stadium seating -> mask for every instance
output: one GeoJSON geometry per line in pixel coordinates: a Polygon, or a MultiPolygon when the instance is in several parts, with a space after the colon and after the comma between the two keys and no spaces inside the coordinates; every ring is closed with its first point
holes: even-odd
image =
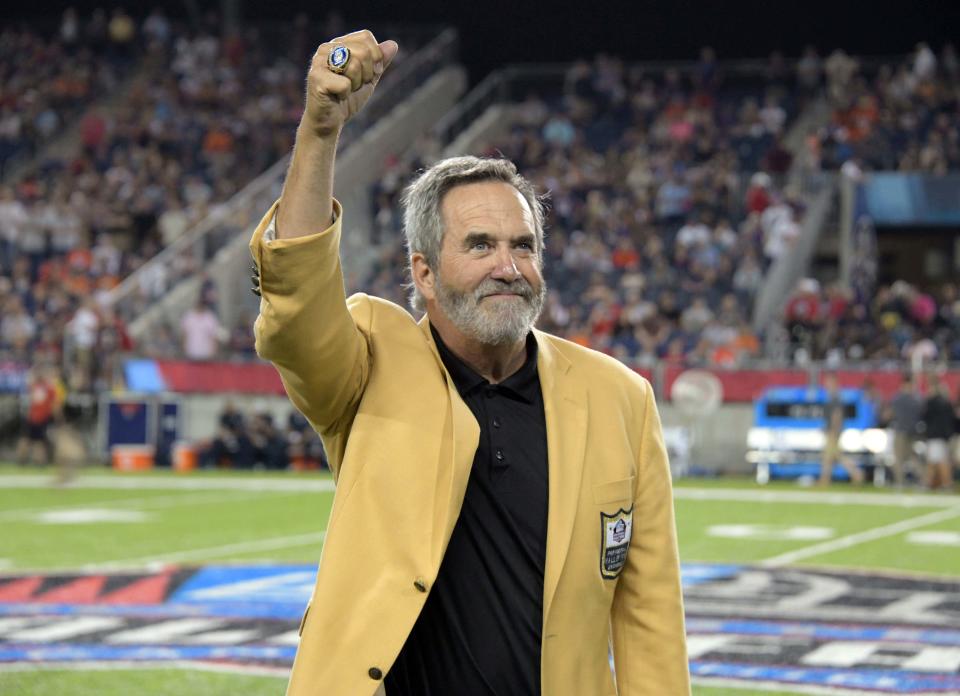
{"type": "MultiPolygon", "coordinates": [[[[803,203],[777,186],[769,174],[752,177],[762,165],[782,175],[782,135],[797,102],[791,90],[771,81],[720,88],[704,77],[706,68],[683,77],[677,70],[651,75],[629,70],[620,61],[601,55],[590,64],[578,63],[567,72],[563,93],[531,95],[520,105],[520,119],[506,138],[491,145],[487,154],[511,158],[541,191],[550,191],[545,272],[551,290],[540,326],[640,366],[664,359],[690,364],[732,366],[759,353],[759,341],[748,325],[751,304],[768,259],[782,252],[796,230],[803,203]]],[[[371,240],[382,245],[382,257],[358,288],[403,303],[405,253],[398,241],[402,236],[398,200],[405,183],[438,156],[439,144],[427,138],[408,156],[387,158],[384,175],[372,193],[376,225],[371,240]]]]}
{"type": "Polygon", "coordinates": [[[845,162],[854,158],[864,170],[920,171],[938,173],[960,169],[960,114],[956,107],[956,89],[960,79],[960,62],[952,46],[946,46],[938,59],[930,47],[921,43],[913,54],[898,64],[882,63],[869,70],[855,64],[842,89],[831,90],[833,111],[831,121],[809,143],[812,165],[830,170],[837,170],[845,162]]]}
{"type": "MultiPolygon", "coordinates": [[[[923,47],[897,68],[879,66],[872,83],[862,78],[858,62],[838,52],[824,61],[809,53],[798,63],[796,80],[773,68],[750,80],[726,79],[711,56],[689,70],[641,71],[607,55],[571,65],[560,89],[528,94],[508,135],[488,146],[486,154],[507,156],[550,197],[545,268],[550,291],[541,327],[616,356],[641,370],[657,364],[733,368],[760,357],[762,337],[750,325],[752,306],[767,270],[799,234],[806,203],[800,192],[785,180],[794,156],[784,143],[784,133],[822,86],[835,111],[829,126],[807,140],[806,169],[831,169],[854,157],[865,167],[958,168],[958,117],[949,96],[958,76],[956,57],[948,50],[938,59],[923,47]]],[[[107,307],[108,291],[200,220],[217,214],[226,199],[289,151],[302,104],[303,35],[288,46],[256,32],[187,31],[154,12],[131,31],[122,13],[85,20],[66,14],[56,40],[11,28],[0,34],[0,70],[11,79],[0,103],[0,148],[6,153],[37,151],[46,137],[70,124],[79,125],[78,143],[68,156],[49,159],[28,176],[0,187],[0,360],[26,363],[45,358],[66,365],[73,389],[106,388],[120,372],[117,354],[133,347],[125,326],[134,315],[107,307]],[[37,69],[13,71],[15,55],[27,51],[37,69]],[[31,127],[14,127],[10,116],[29,117],[31,127]],[[109,110],[95,101],[113,90],[109,110]],[[74,61],[46,60],[68,54],[74,61]]],[[[934,318],[918,320],[910,310],[892,311],[831,288],[791,301],[786,321],[793,345],[812,358],[908,358],[917,354],[958,359],[956,288],[947,287],[935,298],[918,291],[934,318]],[[806,306],[812,317],[793,316],[806,306]]],[[[405,303],[399,195],[414,174],[440,156],[444,143],[425,135],[411,152],[385,158],[384,174],[371,193],[375,263],[353,288],[405,303]]],[[[203,274],[192,254],[138,278],[144,303],[161,296],[182,279],[203,274]]],[[[215,326],[221,338],[215,358],[253,358],[248,316],[242,315],[234,326],[215,326]]],[[[181,327],[160,327],[137,352],[153,359],[182,358],[181,327]]],[[[210,306],[217,302],[213,282],[203,282],[200,296],[210,306]]],[[[248,220],[226,225],[224,234],[240,234],[248,220]]],[[[902,298],[904,284],[880,292],[902,298]]],[[[224,238],[210,234],[202,243],[216,247],[224,238]]]]}

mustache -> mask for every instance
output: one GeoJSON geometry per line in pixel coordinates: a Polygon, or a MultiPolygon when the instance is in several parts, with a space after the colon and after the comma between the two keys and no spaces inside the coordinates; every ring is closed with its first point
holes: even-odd
{"type": "Polygon", "coordinates": [[[489,295],[498,294],[512,294],[520,296],[528,301],[533,301],[535,293],[531,285],[521,277],[511,282],[489,278],[483,281],[474,291],[474,299],[478,301],[489,295]]]}

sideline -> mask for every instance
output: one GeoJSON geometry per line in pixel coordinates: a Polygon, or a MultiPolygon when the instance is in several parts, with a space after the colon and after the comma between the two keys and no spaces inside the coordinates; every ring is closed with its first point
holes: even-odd
{"type": "Polygon", "coordinates": [[[781,554],[764,560],[758,564],[764,567],[777,567],[786,565],[797,561],[847,548],[867,542],[892,536],[915,529],[955,518],[960,517],[960,505],[954,507],[929,513],[886,525],[866,530],[781,554]]]}
{"type": "Polygon", "coordinates": [[[39,488],[51,490],[90,489],[151,490],[216,490],[322,492],[331,492],[335,490],[335,485],[332,479],[313,480],[297,478],[284,479],[274,478],[231,479],[225,478],[177,478],[136,476],[129,478],[105,475],[82,475],[60,488],[52,487],[53,477],[49,475],[0,475],[0,488],[39,488]]]}
{"type": "Polygon", "coordinates": [[[960,496],[954,495],[875,493],[863,492],[844,492],[790,491],[738,489],[693,488],[674,487],[674,498],[684,500],[790,503],[843,506],[856,505],[894,507],[925,507],[936,508],[960,505],[960,496]]]}
{"type": "MultiPolygon", "coordinates": [[[[859,505],[901,507],[950,507],[960,504],[960,495],[897,494],[891,493],[794,491],[781,490],[704,488],[676,486],[673,491],[675,499],[686,500],[791,503],[829,505],[859,505]]],[[[275,491],[314,492],[334,492],[335,486],[333,479],[303,479],[292,473],[291,478],[198,478],[166,476],[155,477],[94,474],[82,474],[62,489],[178,490],[233,490],[267,492],[275,491]]],[[[53,476],[30,474],[0,475],[0,488],[17,488],[59,490],[52,487],[53,476]]]]}

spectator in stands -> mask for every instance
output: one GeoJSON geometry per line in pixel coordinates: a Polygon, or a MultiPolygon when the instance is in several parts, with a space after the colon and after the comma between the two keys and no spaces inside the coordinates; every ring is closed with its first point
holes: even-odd
{"type": "Polygon", "coordinates": [[[850,92],[849,88],[855,76],[859,70],[859,64],[857,60],[848,56],[846,52],[841,49],[837,49],[830,54],[824,64],[824,69],[827,79],[827,94],[832,103],[839,105],[846,105],[850,92]]]}
{"type": "Polygon", "coordinates": [[[65,343],[71,358],[70,362],[76,367],[81,383],[72,385],[77,389],[86,390],[90,386],[87,382],[92,364],[95,359],[94,352],[97,346],[100,328],[100,318],[94,300],[90,297],[86,297],[65,328],[65,343]]]}
{"type": "Polygon", "coordinates": [[[894,483],[899,488],[905,484],[907,474],[914,469],[915,459],[914,445],[919,434],[924,408],[924,404],[916,389],[916,384],[912,374],[905,374],[898,391],[891,401],[890,407],[891,415],[891,426],[894,433],[894,483]]]}
{"type": "Polygon", "coordinates": [[[834,464],[839,463],[848,474],[852,482],[859,484],[864,480],[863,474],[852,459],[843,452],[840,442],[845,416],[845,407],[838,386],[837,378],[833,374],[825,376],[824,382],[827,398],[824,407],[824,447],[822,452],[819,485],[824,486],[828,485],[832,478],[834,464]]]}
{"type": "Polygon", "coordinates": [[[804,47],[802,56],[796,65],[797,83],[801,91],[801,95],[806,98],[814,96],[819,91],[822,75],[823,65],[817,50],[813,45],[804,47]]]}
{"type": "Polygon", "coordinates": [[[232,358],[249,359],[255,359],[256,356],[254,335],[252,330],[254,318],[249,311],[243,311],[238,315],[233,328],[230,333],[228,344],[229,352],[232,358]]]}
{"type": "Polygon", "coordinates": [[[932,374],[928,377],[929,393],[924,405],[922,418],[924,435],[926,443],[926,485],[931,490],[942,489],[950,492],[953,487],[953,475],[949,443],[954,434],[954,408],[950,401],[948,388],[938,375],[932,374]]]}
{"type": "Polygon", "coordinates": [[[194,307],[185,313],[180,324],[184,357],[190,360],[211,360],[217,357],[221,345],[227,337],[214,311],[201,294],[194,307]]]}
{"type": "Polygon", "coordinates": [[[21,231],[27,223],[27,212],[26,208],[16,195],[12,186],[0,186],[0,274],[8,274],[12,271],[14,259],[17,253],[21,231]]]}
{"type": "Polygon", "coordinates": [[[33,318],[27,313],[20,298],[14,294],[7,299],[4,315],[0,322],[0,342],[16,355],[27,357],[31,343],[37,334],[37,325],[33,318]]]}

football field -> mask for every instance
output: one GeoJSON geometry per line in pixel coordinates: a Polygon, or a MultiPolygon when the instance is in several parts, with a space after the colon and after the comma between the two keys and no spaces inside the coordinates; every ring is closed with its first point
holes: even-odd
{"type": "MultiPolygon", "coordinates": [[[[296,644],[299,618],[310,592],[332,499],[333,482],[327,474],[248,474],[227,472],[127,475],[88,470],[68,487],[54,487],[47,471],[2,467],[0,478],[0,695],[282,694],[296,644]]],[[[684,480],[676,485],[676,503],[694,694],[706,696],[788,693],[851,694],[960,694],[960,497],[836,485],[823,492],[780,483],[761,487],[746,481],[684,480]]]]}

